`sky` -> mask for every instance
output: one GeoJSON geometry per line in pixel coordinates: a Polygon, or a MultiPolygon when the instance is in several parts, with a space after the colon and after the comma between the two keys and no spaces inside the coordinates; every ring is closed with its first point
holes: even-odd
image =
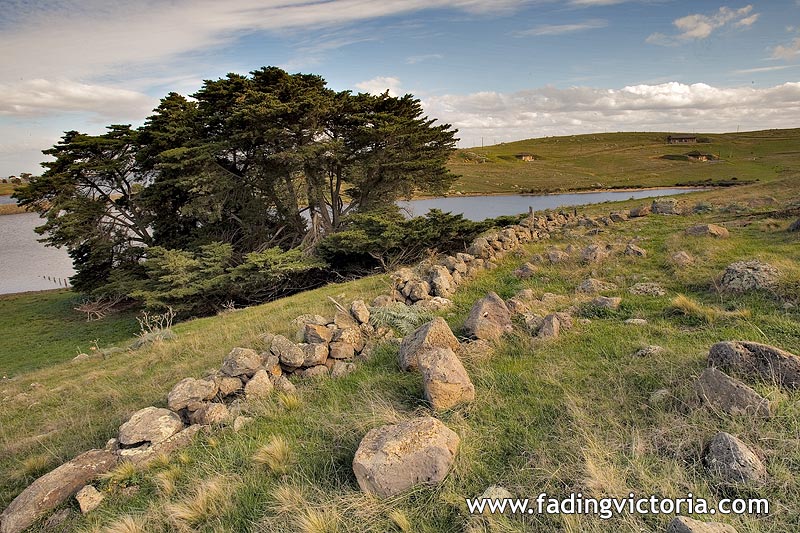
{"type": "Polygon", "coordinates": [[[68,129],[99,135],[108,124],[141,124],[162,97],[172,90],[190,96],[204,81],[273,65],[289,71],[320,74],[333,89],[416,95],[429,116],[459,129],[460,146],[475,146],[535,137],[621,131],[718,132],[800,126],[800,0],[773,0],[757,2],[649,0],[0,0],[0,176],[41,172],[42,150],[54,145],[68,129]]]}

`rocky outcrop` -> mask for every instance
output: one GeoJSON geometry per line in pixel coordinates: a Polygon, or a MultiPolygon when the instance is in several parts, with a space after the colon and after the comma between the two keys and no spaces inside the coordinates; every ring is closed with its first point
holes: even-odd
{"type": "Polygon", "coordinates": [[[775,347],[758,343],[743,341],[729,341],[714,344],[710,349],[708,359],[710,365],[725,369],[729,369],[739,374],[756,376],[762,379],[773,382],[785,388],[794,389],[800,388],[800,357],[775,347]]]}
{"type": "Polygon", "coordinates": [[[135,447],[148,444],[155,445],[167,439],[184,428],[182,420],[176,413],[164,408],[148,407],[133,414],[119,429],[119,441],[122,447],[135,447]]]}
{"type": "Polygon", "coordinates": [[[463,365],[454,352],[449,348],[434,348],[421,352],[418,357],[418,364],[423,376],[423,384],[425,397],[435,411],[446,410],[462,404],[472,402],[475,398],[475,389],[463,365]]]}
{"type": "Polygon", "coordinates": [[[402,339],[399,351],[399,366],[406,371],[413,371],[418,369],[418,357],[423,351],[434,348],[447,348],[453,351],[459,351],[459,343],[446,321],[440,317],[436,317],[435,319],[421,326],[402,339]]]}
{"type": "Polygon", "coordinates": [[[779,271],[771,265],[757,260],[736,262],[728,266],[723,275],[721,282],[721,287],[725,290],[738,293],[760,290],[769,290],[774,288],[777,284],[779,276],[779,271]]]}
{"type": "Polygon", "coordinates": [[[712,224],[700,224],[702,225],[692,226],[686,230],[686,234],[693,236],[706,236],[718,238],[725,238],[729,237],[729,233],[726,228],[712,224]]]}
{"type": "Polygon", "coordinates": [[[464,327],[466,334],[472,338],[487,340],[494,340],[499,339],[505,333],[512,331],[513,327],[511,319],[511,314],[504,301],[494,292],[489,292],[487,296],[477,301],[473,306],[465,322],[464,327]]]}
{"type": "Polygon", "coordinates": [[[392,497],[419,485],[432,485],[440,483],[446,476],[452,467],[460,442],[459,436],[437,419],[430,417],[422,417],[370,430],[362,440],[355,454],[353,462],[353,470],[361,490],[383,498],[392,497]]]}
{"type": "Polygon", "coordinates": [[[706,368],[695,383],[695,390],[700,398],[714,408],[719,409],[727,413],[735,415],[749,415],[770,418],[770,405],[768,401],[751,388],[740,381],[729,376],[716,368],[706,368]]]}
{"type": "Polygon", "coordinates": [[[706,447],[703,458],[704,463],[712,475],[725,482],[732,483],[762,483],[766,478],[766,469],[763,463],[747,445],[732,435],[721,431],[713,437],[706,447]]]}

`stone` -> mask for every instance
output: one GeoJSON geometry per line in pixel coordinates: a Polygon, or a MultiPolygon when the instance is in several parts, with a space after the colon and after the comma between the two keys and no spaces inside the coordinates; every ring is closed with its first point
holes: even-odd
{"type": "Polygon", "coordinates": [[[506,306],[513,315],[522,315],[529,312],[530,310],[528,303],[521,298],[515,296],[505,301],[506,306]]]}
{"type": "Polygon", "coordinates": [[[582,251],[581,256],[581,261],[588,263],[592,263],[599,262],[607,258],[609,255],[608,251],[605,246],[597,244],[593,244],[588,246],[582,251]]]}
{"type": "Polygon", "coordinates": [[[514,275],[521,279],[527,279],[533,277],[537,272],[536,266],[529,262],[526,262],[520,267],[514,271],[514,275]]]}
{"type": "Polygon", "coordinates": [[[184,428],[184,424],[176,413],[164,408],[148,407],[134,413],[120,428],[118,437],[120,444],[124,447],[132,447],[146,444],[155,445],[167,439],[184,428]]]}
{"type": "Polygon", "coordinates": [[[562,251],[555,249],[551,249],[553,250],[548,250],[547,255],[548,259],[550,263],[555,264],[562,263],[569,260],[570,256],[566,253],[562,251]]]}
{"type": "Polygon", "coordinates": [[[430,417],[420,417],[396,424],[388,425],[370,430],[362,440],[355,454],[353,462],[353,470],[361,490],[382,498],[392,497],[419,485],[434,485],[443,481],[453,464],[460,442],[459,436],[437,419],[430,417]]]}
{"type": "Polygon", "coordinates": [[[609,291],[613,291],[619,288],[615,284],[592,278],[588,278],[579,285],[577,292],[590,294],[609,291]]]}
{"type": "Polygon", "coordinates": [[[270,349],[271,353],[279,358],[280,363],[290,368],[296,368],[302,366],[305,356],[303,350],[297,345],[282,335],[275,335],[272,345],[270,349]]]}
{"type": "Polygon", "coordinates": [[[642,257],[646,257],[647,253],[644,249],[636,245],[629,243],[626,247],[624,254],[628,256],[642,257]]]}
{"type": "Polygon", "coordinates": [[[305,327],[309,324],[324,326],[329,322],[326,318],[319,315],[309,314],[304,314],[299,316],[290,322],[290,325],[294,327],[296,332],[294,341],[303,342],[305,335],[305,327]]]}
{"type": "Polygon", "coordinates": [[[263,369],[272,377],[276,376],[280,376],[282,373],[282,369],[280,365],[280,361],[279,357],[270,353],[262,353],[263,363],[263,369]]]}
{"type": "Polygon", "coordinates": [[[459,343],[446,321],[440,317],[436,317],[431,321],[421,326],[403,338],[399,350],[399,365],[403,371],[414,371],[418,369],[418,356],[420,352],[430,348],[448,348],[454,351],[458,351],[460,347],[459,343]]]}
{"type": "Polygon", "coordinates": [[[395,299],[388,295],[380,295],[373,299],[372,303],[372,307],[387,307],[391,305],[395,302],[395,299]]]}
{"type": "Polygon", "coordinates": [[[399,284],[404,284],[413,279],[415,275],[411,269],[407,268],[401,268],[393,273],[392,277],[395,282],[399,284]]]}
{"type": "Polygon", "coordinates": [[[543,338],[556,338],[559,336],[560,328],[560,319],[554,314],[548,314],[543,320],[538,332],[538,337],[543,338]]]}
{"type": "Polygon", "coordinates": [[[669,523],[666,533],[737,533],[737,530],[732,526],[717,522],[705,522],[693,519],[689,517],[681,516],[677,516],[669,523]]]}
{"type": "Polygon", "coordinates": [[[254,418],[240,415],[234,419],[233,428],[234,432],[239,432],[247,425],[253,421],[254,418]]]}
{"type": "Polygon", "coordinates": [[[651,213],[651,207],[648,205],[644,205],[630,210],[629,217],[634,218],[645,217],[651,213]]]}
{"type": "Polygon", "coordinates": [[[305,343],[312,344],[327,344],[332,340],[333,330],[324,325],[310,324],[305,324],[303,339],[305,343]]]}
{"type": "Polygon", "coordinates": [[[692,226],[686,230],[686,234],[693,236],[708,236],[718,238],[725,238],[729,237],[729,233],[726,228],[712,224],[700,224],[702,225],[692,226]]]}
{"type": "Polygon", "coordinates": [[[500,338],[504,334],[513,330],[510,311],[506,306],[504,301],[494,292],[489,292],[487,296],[477,301],[473,306],[465,322],[464,327],[468,336],[474,338],[488,340],[495,340],[500,338]]]}
{"type": "Polygon", "coordinates": [[[678,214],[677,207],[678,203],[676,199],[668,198],[663,198],[661,199],[657,199],[652,202],[651,209],[652,214],[672,214],[670,215],[678,214]]]}
{"type": "Polygon", "coordinates": [[[438,296],[436,296],[426,300],[420,300],[414,303],[414,307],[430,312],[438,312],[450,308],[453,304],[452,300],[438,296]]]}
{"type": "Polygon", "coordinates": [[[213,380],[196,379],[188,377],[178,382],[169,393],[167,399],[168,408],[176,412],[188,407],[192,402],[201,402],[212,399],[218,393],[218,386],[213,380]]]}
{"type": "Polygon", "coordinates": [[[218,395],[223,398],[231,395],[237,392],[243,388],[243,384],[240,378],[227,376],[222,374],[218,374],[213,378],[218,390],[218,395]]]}
{"type": "Polygon", "coordinates": [[[101,504],[104,499],[103,494],[91,485],[86,485],[75,494],[75,498],[79,505],[82,514],[86,514],[96,509],[101,504]]]}
{"type": "Polygon", "coordinates": [[[625,319],[624,323],[629,325],[642,326],[647,325],[648,321],[646,319],[636,318],[625,319]]]}
{"type": "Polygon", "coordinates": [[[678,251],[670,256],[671,261],[677,266],[682,267],[686,267],[694,262],[694,258],[688,253],[684,251],[678,251]]]}
{"type": "Polygon", "coordinates": [[[618,297],[610,297],[600,296],[593,299],[590,303],[593,307],[612,310],[616,310],[620,307],[622,299],[618,297]]]}
{"type": "Polygon", "coordinates": [[[271,378],[274,386],[274,390],[281,392],[288,393],[292,393],[296,391],[296,387],[284,374],[279,376],[275,376],[271,378]]]}
{"type": "Polygon", "coordinates": [[[800,231],[800,219],[798,219],[789,226],[788,229],[789,232],[795,232],[800,231]]]}
{"type": "Polygon", "coordinates": [[[250,377],[261,367],[262,359],[256,351],[251,349],[235,347],[224,359],[220,372],[231,377],[245,376],[250,377]]]}
{"type": "Polygon", "coordinates": [[[467,253],[475,257],[475,258],[488,259],[494,256],[494,252],[492,247],[486,238],[482,237],[478,237],[473,242],[468,249],[467,253]]]}
{"type": "Polygon", "coordinates": [[[616,223],[627,221],[629,217],[626,213],[620,212],[614,212],[610,214],[610,216],[611,220],[616,223]]]}
{"type": "Polygon", "coordinates": [[[355,349],[353,345],[347,342],[332,342],[329,347],[329,357],[335,359],[352,359],[355,355],[355,349]]]}
{"type": "Polygon", "coordinates": [[[337,327],[342,329],[347,328],[357,328],[359,324],[358,324],[356,320],[349,312],[342,309],[337,309],[334,318],[333,322],[337,327]]]}
{"type": "MultiPolygon", "coordinates": [[[[360,328],[347,328],[343,329],[340,329],[335,332],[331,343],[346,343],[352,345],[355,351],[356,352],[360,352],[363,348],[365,344],[364,336],[360,328]]],[[[367,327],[366,325],[361,327],[367,327]]]]}
{"type": "Polygon", "coordinates": [[[449,270],[445,266],[437,265],[431,268],[430,281],[431,295],[443,297],[449,297],[455,290],[455,284],[454,279],[449,270]]]}
{"type": "Polygon", "coordinates": [[[315,379],[324,377],[328,377],[329,373],[329,368],[325,365],[319,365],[317,366],[311,367],[297,372],[298,377],[305,379],[315,379]]]}
{"type": "Polygon", "coordinates": [[[413,301],[416,301],[430,298],[431,287],[427,281],[421,280],[412,280],[406,284],[406,286],[403,290],[403,294],[413,301]]]}
{"type": "Polygon", "coordinates": [[[704,464],[713,475],[723,481],[731,483],[762,483],[766,478],[766,469],[763,463],[747,445],[733,435],[721,431],[715,435],[708,444],[704,452],[704,464]]]}
{"type": "Polygon", "coordinates": [[[775,347],[759,343],[743,341],[728,341],[714,344],[710,349],[708,359],[710,365],[740,373],[754,375],[789,389],[800,389],[800,357],[775,347]]]}
{"type": "Polygon", "coordinates": [[[637,350],[633,355],[635,357],[650,357],[662,354],[664,350],[661,346],[655,345],[648,345],[637,350]]]}
{"type": "Polygon", "coordinates": [[[723,289],[728,291],[741,293],[751,291],[773,289],[777,284],[779,276],[779,271],[771,265],[757,260],[735,262],[728,266],[724,273],[720,284],[723,289]]]}
{"type": "Polygon", "coordinates": [[[462,404],[472,402],[475,398],[475,389],[463,365],[451,348],[433,348],[419,353],[418,364],[423,376],[423,386],[425,397],[435,411],[446,410],[462,404]]]}
{"type": "Polygon", "coordinates": [[[267,398],[272,393],[274,386],[269,374],[269,373],[264,370],[259,370],[248,382],[244,387],[245,397],[248,400],[255,400],[267,398]]]}
{"type": "Polygon", "coordinates": [[[636,295],[659,296],[663,296],[666,294],[666,290],[658,283],[646,282],[641,282],[635,284],[629,288],[630,294],[636,295]]]}
{"type": "Polygon", "coordinates": [[[112,452],[94,449],[83,453],[37,479],[19,494],[0,515],[0,533],[21,533],[45,515],[66,501],[96,477],[110,471],[118,462],[117,456],[112,452]]]}
{"type": "Polygon", "coordinates": [[[193,424],[163,441],[153,446],[141,446],[136,448],[120,449],[117,454],[121,460],[127,461],[137,465],[146,465],[161,455],[171,453],[190,444],[194,438],[204,426],[193,424]]]}
{"type": "Polygon", "coordinates": [[[331,378],[335,379],[344,377],[352,373],[356,370],[356,365],[351,362],[346,362],[337,360],[334,363],[330,371],[331,378]]]}
{"type": "Polygon", "coordinates": [[[363,300],[356,300],[352,302],[350,310],[351,314],[360,324],[364,324],[369,323],[370,316],[370,312],[368,308],[363,300]]]}
{"type": "Polygon", "coordinates": [[[699,397],[712,407],[733,415],[748,415],[770,418],[770,405],[768,401],[747,385],[729,376],[723,372],[713,367],[709,367],[704,370],[695,384],[695,390],[699,397]]]}
{"type": "MultiPolygon", "coordinates": [[[[226,423],[230,417],[230,412],[226,405],[221,403],[205,403],[202,407],[190,413],[189,419],[192,424],[206,425],[211,426],[222,425],[226,423]]],[[[262,372],[266,373],[262,370],[257,372],[253,379],[262,372]]],[[[254,380],[251,379],[248,385],[254,380]]]]}
{"type": "Polygon", "coordinates": [[[304,367],[316,366],[317,365],[324,364],[328,357],[329,352],[329,348],[328,344],[320,343],[316,343],[312,344],[305,344],[299,345],[303,351],[304,355],[304,359],[302,365],[304,367]]]}

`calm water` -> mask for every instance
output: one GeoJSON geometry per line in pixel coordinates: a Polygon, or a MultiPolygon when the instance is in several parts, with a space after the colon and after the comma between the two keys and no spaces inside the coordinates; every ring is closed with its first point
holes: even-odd
{"type": "MultiPolygon", "coordinates": [[[[66,279],[74,273],[66,250],[47,247],[37,241],[38,236],[32,229],[42,223],[36,214],[24,214],[0,216],[0,294],[51,289],[59,287],[57,283],[46,278],[66,279]]],[[[691,192],[696,189],[660,189],[628,192],[612,192],[565,194],[540,196],[522,195],[459,197],[439,198],[399,203],[414,215],[421,215],[434,208],[461,214],[472,220],[482,220],[486,218],[523,213],[528,211],[529,206],[538,211],[545,209],[635,198],[646,198],[691,192]]],[[[10,197],[0,196],[0,202],[10,197]]]]}
{"type": "Polygon", "coordinates": [[[499,216],[526,213],[530,206],[536,211],[561,207],[591,204],[609,201],[616,201],[672,195],[696,191],[701,189],[672,188],[634,191],[558,194],[538,196],[526,195],[452,197],[400,202],[401,207],[408,210],[412,216],[424,215],[431,209],[438,209],[456,214],[462,214],[470,220],[478,221],[499,216]]]}
{"type": "Polygon", "coordinates": [[[65,279],[74,273],[70,259],[65,250],[46,247],[36,240],[39,236],[32,230],[43,222],[35,213],[22,214],[0,216],[0,294],[51,289],[60,287],[56,283],[43,278],[43,276],[65,279]]]}
{"type": "Polygon", "coordinates": [[[12,204],[17,202],[13,199],[12,199],[10,195],[0,195],[0,204],[12,204]]]}

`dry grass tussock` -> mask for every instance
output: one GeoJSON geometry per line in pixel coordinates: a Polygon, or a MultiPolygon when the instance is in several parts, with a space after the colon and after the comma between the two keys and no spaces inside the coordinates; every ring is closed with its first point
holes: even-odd
{"type": "Polygon", "coordinates": [[[232,496],[237,480],[231,476],[216,475],[200,483],[182,500],[166,504],[163,511],[170,522],[180,531],[191,531],[212,519],[220,516],[228,510],[232,502],[232,496]]]}
{"type": "Polygon", "coordinates": [[[667,316],[678,316],[686,318],[698,320],[705,323],[710,324],[719,320],[734,319],[745,319],[751,316],[750,310],[746,309],[731,311],[727,311],[714,306],[706,305],[684,295],[679,295],[671,301],[670,305],[666,310],[667,316]]]}
{"type": "Polygon", "coordinates": [[[252,459],[255,463],[266,466],[272,472],[276,474],[285,474],[292,466],[295,460],[294,453],[290,445],[285,438],[279,435],[273,435],[266,444],[263,445],[253,454],[252,459]]]}

